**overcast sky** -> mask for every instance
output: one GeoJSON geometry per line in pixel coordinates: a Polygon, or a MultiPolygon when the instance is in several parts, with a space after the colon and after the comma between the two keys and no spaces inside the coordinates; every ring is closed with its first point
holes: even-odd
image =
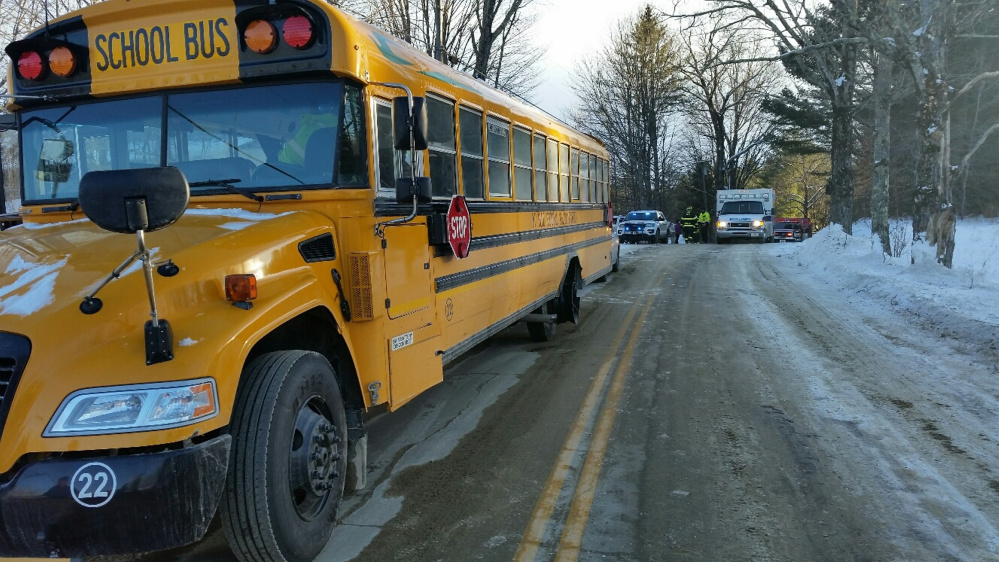
{"type": "Polygon", "coordinates": [[[597,53],[609,43],[611,32],[622,19],[637,15],[642,6],[648,3],[658,7],[672,5],[658,0],[572,0],[536,0],[535,8],[539,14],[534,33],[538,36],[537,42],[544,54],[540,67],[543,74],[531,98],[538,106],[561,119],[566,119],[570,109],[578,103],[571,84],[572,75],[576,65],[597,53]]]}

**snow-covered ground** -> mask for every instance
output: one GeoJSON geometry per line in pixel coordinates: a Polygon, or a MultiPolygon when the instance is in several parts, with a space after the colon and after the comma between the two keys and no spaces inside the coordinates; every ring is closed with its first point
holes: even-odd
{"type": "Polygon", "coordinates": [[[995,349],[999,327],[999,219],[978,218],[958,221],[953,268],[947,269],[935,262],[935,248],[922,241],[912,245],[907,223],[892,223],[893,238],[901,239],[904,246],[897,257],[883,255],[878,238],[872,234],[869,220],[855,223],[852,236],[846,235],[840,226],[829,226],[802,243],[784,243],[767,246],[771,254],[794,265],[802,274],[799,279],[814,284],[820,292],[828,293],[831,288],[848,298],[863,299],[865,307],[879,307],[920,320],[920,324],[929,324],[952,338],[995,349]]]}

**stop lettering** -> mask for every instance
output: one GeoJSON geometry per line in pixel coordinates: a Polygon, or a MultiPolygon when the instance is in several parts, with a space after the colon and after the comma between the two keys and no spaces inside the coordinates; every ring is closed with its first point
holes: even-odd
{"type": "Polygon", "coordinates": [[[470,213],[464,197],[460,195],[453,196],[446,215],[447,231],[448,242],[455,256],[460,259],[467,257],[471,239],[471,226],[470,213]]]}

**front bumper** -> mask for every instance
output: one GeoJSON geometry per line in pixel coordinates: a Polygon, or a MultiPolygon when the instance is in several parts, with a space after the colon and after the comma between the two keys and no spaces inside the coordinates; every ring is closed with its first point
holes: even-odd
{"type": "Polygon", "coordinates": [[[727,239],[742,238],[751,239],[763,237],[765,235],[765,231],[759,230],[722,230],[718,229],[716,233],[716,237],[722,239],[727,239]]]}
{"type": "Polygon", "coordinates": [[[157,453],[73,459],[50,459],[22,466],[10,480],[0,485],[0,557],[79,557],[144,552],[178,547],[202,539],[217,509],[226,476],[231,437],[224,435],[191,447],[157,453]]]}

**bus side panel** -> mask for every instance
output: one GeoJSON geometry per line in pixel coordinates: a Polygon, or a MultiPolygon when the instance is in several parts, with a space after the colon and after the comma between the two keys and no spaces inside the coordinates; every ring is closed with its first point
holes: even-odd
{"type": "Polygon", "coordinates": [[[397,336],[388,341],[391,389],[391,409],[394,410],[429,388],[443,381],[443,372],[442,355],[439,351],[440,338],[436,326],[429,325],[397,336]]]}
{"type": "Polygon", "coordinates": [[[438,300],[442,307],[438,314],[443,323],[443,349],[451,349],[466,340],[504,320],[528,306],[556,293],[564,274],[566,259],[564,254],[551,259],[465,285],[442,294],[438,300]]]}

